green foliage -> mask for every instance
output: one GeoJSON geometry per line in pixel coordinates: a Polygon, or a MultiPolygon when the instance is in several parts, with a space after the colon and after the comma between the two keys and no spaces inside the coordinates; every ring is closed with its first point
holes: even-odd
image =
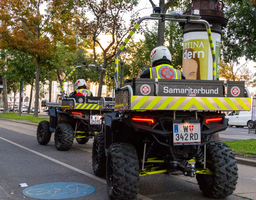
{"type": "Polygon", "coordinates": [[[134,42],[133,39],[127,47],[127,53],[129,56],[123,61],[127,64],[125,65],[124,66],[124,74],[123,72],[124,77],[129,78],[135,78],[139,76],[140,73],[150,65],[150,61],[148,55],[150,55],[150,51],[151,51],[150,47],[146,46],[150,44],[151,43],[144,43],[146,42],[141,40],[138,42],[134,42]]]}
{"type": "Polygon", "coordinates": [[[6,60],[7,68],[6,75],[8,80],[15,80],[16,82],[23,81],[28,83],[32,80],[30,79],[36,76],[34,74],[36,69],[35,60],[32,56],[21,51],[15,50],[7,50],[8,56],[6,60]]]}
{"type": "Polygon", "coordinates": [[[67,74],[67,70],[68,72],[70,67],[69,63],[75,58],[75,53],[71,52],[67,46],[62,42],[58,42],[56,46],[56,47],[55,51],[50,52],[51,59],[46,62],[50,64],[49,65],[53,66],[54,69],[57,69],[58,73],[61,77],[58,78],[62,79],[58,81],[60,81],[64,79],[65,78],[65,74],[67,74]]]}
{"type": "MultiPolygon", "coordinates": [[[[99,82],[99,71],[95,69],[88,69],[80,68],[82,69],[78,69],[76,73],[73,74],[73,76],[71,76],[70,80],[73,80],[74,83],[77,79],[85,79],[86,81],[95,82],[99,82]]],[[[93,59],[92,54],[91,54],[83,48],[79,48],[76,52],[76,56],[74,60],[73,59],[74,65],[75,66],[81,65],[84,61],[88,66],[88,64],[92,64],[94,63],[93,59]]],[[[70,71],[67,73],[70,73],[71,69],[70,71]]]]}
{"type": "Polygon", "coordinates": [[[8,54],[5,61],[6,69],[5,73],[7,81],[8,81],[7,86],[7,90],[9,94],[12,90],[15,93],[17,93],[19,89],[19,83],[23,80],[25,84],[30,83],[32,79],[33,81],[35,77],[35,61],[33,57],[23,52],[16,50],[5,50],[6,54],[8,54]]]}
{"type": "Polygon", "coordinates": [[[172,65],[177,68],[180,69],[181,69],[182,64],[183,46],[182,47],[183,39],[183,31],[177,22],[167,22],[165,28],[165,35],[166,39],[169,43],[169,49],[172,55],[172,65]]]}
{"type": "MultiPolygon", "coordinates": [[[[126,63],[129,63],[129,67],[125,67],[124,74],[125,77],[130,78],[138,77],[143,70],[150,66],[150,54],[153,48],[157,47],[157,23],[153,24],[152,28],[146,28],[144,35],[145,39],[138,42],[131,41],[127,48],[129,55],[126,63]]],[[[183,47],[182,46],[183,39],[182,34],[182,30],[178,23],[172,22],[166,22],[165,31],[165,41],[166,41],[164,45],[168,47],[172,55],[172,65],[179,69],[181,68],[183,47]]]]}
{"type": "Polygon", "coordinates": [[[224,60],[227,62],[233,61],[236,62],[238,58],[244,56],[248,59],[255,60],[256,58],[256,31],[255,33],[256,27],[256,5],[249,3],[249,0],[244,0],[242,1],[238,1],[232,4],[228,9],[226,13],[227,17],[229,21],[224,33],[223,38],[223,50],[224,60]]]}

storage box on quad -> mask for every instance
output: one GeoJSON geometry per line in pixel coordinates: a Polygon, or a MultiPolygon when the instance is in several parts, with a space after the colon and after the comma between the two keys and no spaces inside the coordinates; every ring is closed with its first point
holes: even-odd
{"type": "Polygon", "coordinates": [[[217,81],[207,80],[175,80],[153,79],[139,78],[130,79],[125,81],[126,85],[131,85],[134,95],[157,96],[189,96],[194,97],[192,96],[207,97],[244,97],[245,93],[244,86],[244,81],[227,81],[227,82],[216,80],[217,81]]]}

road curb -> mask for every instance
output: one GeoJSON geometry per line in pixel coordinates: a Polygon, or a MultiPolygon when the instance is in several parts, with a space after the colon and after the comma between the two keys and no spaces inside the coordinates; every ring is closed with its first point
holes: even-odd
{"type": "Polygon", "coordinates": [[[0,117],[0,119],[13,122],[18,123],[26,124],[35,126],[39,126],[38,125],[37,123],[34,123],[26,121],[19,120],[11,119],[0,117]]]}
{"type": "Polygon", "coordinates": [[[256,167],[256,160],[249,159],[238,157],[236,157],[237,162],[238,164],[242,164],[251,166],[256,167]]]}

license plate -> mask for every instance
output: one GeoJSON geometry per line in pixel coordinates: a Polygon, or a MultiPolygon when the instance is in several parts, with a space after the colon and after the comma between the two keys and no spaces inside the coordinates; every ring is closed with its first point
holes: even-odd
{"type": "Polygon", "coordinates": [[[191,145],[201,143],[201,134],[200,123],[174,123],[173,126],[173,145],[191,145]]]}
{"type": "Polygon", "coordinates": [[[102,122],[101,118],[103,117],[100,115],[91,115],[90,118],[90,122],[91,126],[92,124],[96,125],[100,125],[102,122]]]}

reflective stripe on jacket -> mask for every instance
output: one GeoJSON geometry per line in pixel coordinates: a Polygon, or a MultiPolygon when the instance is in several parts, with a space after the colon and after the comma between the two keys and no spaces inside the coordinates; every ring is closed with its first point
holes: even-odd
{"type": "Polygon", "coordinates": [[[91,96],[91,91],[90,91],[87,89],[77,89],[75,90],[76,94],[74,95],[81,96],[91,96]]]}
{"type": "Polygon", "coordinates": [[[173,68],[173,66],[166,64],[161,64],[163,65],[154,66],[156,67],[151,67],[149,68],[150,72],[150,78],[167,79],[182,79],[182,76],[180,71],[173,68]]]}

